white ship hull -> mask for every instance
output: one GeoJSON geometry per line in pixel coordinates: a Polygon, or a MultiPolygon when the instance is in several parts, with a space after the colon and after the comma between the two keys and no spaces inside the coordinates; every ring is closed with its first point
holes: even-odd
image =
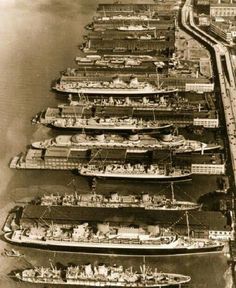
{"type": "Polygon", "coordinates": [[[132,125],[126,124],[128,125],[122,124],[124,125],[117,123],[111,123],[91,124],[81,124],[69,125],[65,125],[63,122],[62,124],[59,122],[55,121],[52,125],[54,127],[59,129],[78,130],[84,129],[91,130],[109,130],[114,131],[112,130],[121,131],[127,130],[132,131],[158,130],[161,129],[169,128],[173,125],[172,124],[160,125],[132,125]]]}
{"type": "Polygon", "coordinates": [[[161,180],[168,180],[186,178],[190,177],[192,174],[191,172],[182,174],[178,173],[169,175],[161,174],[152,174],[148,173],[144,174],[138,173],[119,173],[114,172],[114,173],[105,172],[95,171],[89,171],[85,169],[81,168],[83,169],[79,169],[79,174],[83,176],[96,177],[113,178],[132,179],[138,179],[161,180]]]}
{"type": "Polygon", "coordinates": [[[45,141],[39,142],[34,142],[31,144],[33,148],[40,149],[46,149],[52,147],[68,147],[74,150],[78,150],[80,151],[84,149],[93,148],[127,148],[129,152],[133,151],[142,153],[148,150],[161,149],[174,149],[176,153],[203,152],[209,150],[219,149],[221,145],[208,145],[202,142],[193,140],[187,140],[187,142],[181,141],[161,142],[157,140],[156,143],[149,144],[147,143],[143,143],[142,140],[136,142],[132,141],[123,140],[123,141],[110,140],[98,141],[94,139],[91,140],[86,138],[80,142],[75,142],[71,141],[72,135],[67,136],[63,135],[64,140],[62,143],[53,141],[55,139],[49,139],[45,141]]]}
{"type": "Polygon", "coordinates": [[[41,278],[36,278],[22,277],[19,273],[15,275],[19,280],[36,284],[39,283],[44,284],[48,284],[73,285],[85,287],[89,286],[96,287],[134,287],[132,288],[139,287],[155,288],[166,287],[180,287],[180,285],[190,282],[191,278],[183,275],[171,273],[156,273],[154,277],[174,278],[166,284],[167,281],[161,281],[165,283],[162,283],[154,280],[155,281],[150,281],[146,283],[144,281],[138,282],[132,282],[130,283],[126,281],[120,281],[122,280],[114,281],[105,280],[103,281],[99,280],[85,279],[59,279],[53,280],[50,278],[46,278],[40,279],[41,278]],[[178,282],[178,278],[180,278],[179,280],[178,282]]]}
{"type": "Polygon", "coordinates": [[[173,93],[178,91],[178,89],[141,89],[143,88],[137,89],[122,89],[116,88],[112,89],[98,88],[68,88],[61,86],[63,85],[59,85],[55,87],[56,90],[60,92],[72,93],[83,94],[90,95],[88,94],[95,95],[100,95],[98,94],[107,95],[147,95],[160,94],[164,94],[173,93]]]}
{"type": "Polygon", "coordinates": [[[207,239],[193,239],[191,243],[183,242],[179,243],[179,239],[174,240],[168,244],[161,244],[160,239],[156,245],[154,241],[148,243],[137,240],[136,242],[131,239],[122,242],[119,238],[110,240],[111,241],[107,240],[103,242],[100,240],[91,240],[77,241],[67,240],[69,241],[45,240],[31,239],[26,236],[22,236],[19,238],[12,238],[12,233],[5,233],[4,236],[7,241],[11,243],[25,246],[43,249],[51,250],[70,251],[74,251],[90,253],[111,253],[120,254],[143,255],[175,255],[182,254],[201,253],[208,252],[221,251],[224,245],[220,243],[214,242],[210,245],[206,245],[203,243],[207,243],[207,239]],[[140,242],[136,245],[137,241],[140,242]]]}

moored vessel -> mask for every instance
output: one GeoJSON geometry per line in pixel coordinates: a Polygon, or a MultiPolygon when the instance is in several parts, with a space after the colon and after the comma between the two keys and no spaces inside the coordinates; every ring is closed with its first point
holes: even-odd
{"type": "Polygon", "coordinates": [[[117,27],[117,30],[122,31],[142,31],[155,30],[156,28],[155,26],[143,25],[128,25],[124,26],[121,26],[117,27]]]}
{"type": "Polygon", "coordinates": [[[179,274],[158,272],[156,267],[154,271],[149,267],[144,264],[140,266],[140,271],[135,271],[132,266],[130,267],[125,267],[118,265],[109,266],[102,263],[97,265],[92,265],[88,263],[84,265],[72,265],[68,266],[63,269],[60,269],[51,264],[51,267],[34,267],[30,269],[26,269],[15,274],[18,279],[24,282],[50,284],[72,285],[76,285],[85,287],[89,286],[96,287],[94,286],[105,287],[148,287],[152,288],[157,287],[179,287],[183,284],[190,283],[191,277],[179,274]]]}
{"type": "Polygon", "coordinates": [[[195,238],[190,237],[189,227],[188,230],[188,236],[180,236],[166,228],[155,225],[137,225],[111,224],[108,222],[92,223],[83,222],[77,225],[69,224],[44,224],[30,225],[5,233],[4,236],[7,241],[13,244],[43,249],[67,251],[74,251],[90,253],[97,253],[131,255],[175,255],[221,251],[225,245],[222,242],[215,240],[195,238]]]}
{"type": "Polygon", "coordinates": [[[161,121],[155,120],[146,120],[128,117],[92,117],[88,119],[83,118],[79,117],[72,117],[67,119],[63,118],[60,118],[52,122],[52,126],[56,128],[63,129],[74,130],[79,129],[79,130],[83,129],[94,130],[98,129],[103,130],[118,130],[122,131],[126,130],[131,131],[149,131],[170,128],[173,124],[163,124],[159,122],[161,121]]]}
{"type": "Polygon", "coordinates": [[[187,169],[178,168],[171,166],[166,165],[150,164],[152,165],[134,164],[127,163],[125,164],[118,164],[96,165],[91,164],[81,165],[78,169],[79,175],[86,176],[95,177],[114,178],[131,179],[164,180],[169,181],[181,179],[188,178],[192,175],[191,171],[187,169]]]}
{"type": "Polygon", "coordinates": [[[91,135],[83,133],[72,135],[59,135],[53,138],[38,142],[33,142],[31,147],[38,149],[47,149],[53,147],[67,147],[75,149],[73,150],[84,148],[118,148],[137,149],[138,151],[142,151],[160,149],[170,149],[176,153],[203,152],[208,150],[212,150],[220,148],[220,145],[214,144],[207,144],[199,141],[186,139],[181,135],[163,134],[156,137],[151,135],[145,134],[137,134],[126,136],[119,135],[113,134],[105,134],[91,135]]]}
{"type": "Polygon", "coordinates": [[[95,81],[70,82],[64,81],[56,84],[54,89],[61,92],[71,93],[88,94],[86,95],[92,94],[96,95],[100,94],[105,95],[148,95],[164,93],[170,93],[177,92],[179,89],[171,89],[158,87],[151,84],[147,82],[139,82],[137,78],[131,78],[129,83],[122,81],[120,78],[116,77],[111,82],[95,81]]]}
{"type": "Polygon", "coordinates": [[[176,200],[174,194],[173,185],[171,185],[172,189],[172,199],[168,198],[164,195],[149,195],[149,193],[143,193],[140,195],[120,195],[116,192],[112,192],[108,197],[104,195],[95,193],[87,194],[79,194],[75,192],[74,194],[66,194],[61,196],[52,194],[48,195],[44,195],[35,202],[37,205],[46,206],[69,206],[76,207],[117,208],[142,208],[146,210],[177,210],[181,211],[194,210],[200,209],[201,205],[193,202],[176,200]]]}

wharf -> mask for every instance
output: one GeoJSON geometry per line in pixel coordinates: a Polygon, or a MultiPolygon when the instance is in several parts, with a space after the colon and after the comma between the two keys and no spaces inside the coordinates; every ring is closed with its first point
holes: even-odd
{"type": "Polygon", "coordinates": [[[176,13],[176,10],[173,8],[176,6],[176,2],[170,1],[165,2],[167,3],[161,3],[161,5],[158,3],[153,3],[153,1],[150,1],[150,3],[118,3],[100,3],[98,6],[97,10],[97,14],[99,14],[102,16],[107,15],[105,16],[116,15],[122,15],[127,14],[129,15],[138,14],[151,16],[150,15],[157,13],[157,15],[168,16],[173,15],[173,17],[176,13]]]}
{"type": "MultiPolygon", "coordinates": [[[[170,150],[165,150],[143,151],[139,152],[121,148],[103,148],[105,149],[97,148],[87,148],[79,150],[71,149],[67,147],[61,148],[53,147],[45,150],[29,148],[26,153],[20,155],[13,158],[10,164],[10,168],[23,169],[38,169],[61,170],[74,170],[78,168],[80,164],[92,163],[95,164],[127,163],[144,163],[148,164],[153,163],[157,163],[164,166],[169,165],[170,161],[170,150]]],[[[197,153],[191,153],[191,156],[174,154],[171,161],[176,167],[180,167],[190,169],[193,174],[202,175],[221,175],[225,173],[225,161],[223,155],[220,153],[205,153],[201,155],[197,153]]]]}
{"type": "Polygon", "coordinates": [[[162,31],[159,26],[159,29],[152,30],[136,31],[120,31],[116,29],[111,29],[103,31],[93,31],[86,34],[84,38],[87,40],[94,39],[100,39],[104,40],[109,39],[118,39],[122,40],[123,39],[128,40],[132,40],[136,39],[143,40],[144,42],[152,39],[156,40],[158,45],[158,40],[166,41],[164,40],[173,41],[175,40],[175,34],[174,27],[171,28],[167,27],[163,27],[162,31]],[[144,38],[148,37],[148,39],[144,38]],[[161,38],[159,37],[162,36],[161,38]]]}
{"type": "MultiPolygon", "coordinates": [[[[103,222],[108,222],[112,225],[130,225],[134,224],[139,225],[159,225],[162,227],[174,227],[175,231],[183,235],[187,233],[185,212],[181,211],[150,211],[139,208],[131,208],[133,209],[125,208],[119,209],[119,215],[114,214],[114,209],[110,208],[96,208],[65,206],[49,206],[27,205],[23,209],[18,217],[18,223],[22,226],[26,227],[30,224],[45,221],[46,223],[69,224],[74,225],[82,223],[88,222],[95,226],[98,218],[101,224],[103,222]],[[174,226],[173,223],[177,223],[174,226]]],[[[205,211],[191,211],[189,214],[189,224],[191,228],[191,233],[193,237],[206,238],[214,238],[218,234],[215,232],[220,232],[227,237],[231,234],[231,228],[227,219],[221,212],[205,211]]]]}
{"type": "Polygon", "coordinates": [[[92,116],[97,117],[134,117],[139,119],[148,120],[158,120],[161,124],[172,123],[177,127],[185,127],[191,125],[198,127],[207,128],[218,128],[219,124],[218,113],[213,110],[192,111],[187,108],[182,110],[176,111],[169,108],[164,109],[158,109],[152,108],[148,109],[144,107],[137,108],[121,107],[109,107],[103,106],[103,107],[81,109],[81,107],[73,106],[67,106],[67,108],[61,110],[60,108],[47,108],[47,110],[40,113],[38,117],[37,122],[42,124],[49,125],[53,122],[58,119],[65,118],[77,118],[84,117],[88,118],[92,116]]]}
{"type": "Polygon", "coordinates": [[[173,54],[175,47],[175,42],[173,38],[168,40],[163,40],[153,39],[116,39],[115,37],[109,38],[108,37],[102,39],[98,38],[94,38],[88,39],[82,48],[83,52],[87,52],[95,50],[101,52],[99,53],[117,52],[119,51],[132,53],[135,52],[140,54],[144,54],[152,52],[158,55],[163,55],[167,56],[173,54]]]}

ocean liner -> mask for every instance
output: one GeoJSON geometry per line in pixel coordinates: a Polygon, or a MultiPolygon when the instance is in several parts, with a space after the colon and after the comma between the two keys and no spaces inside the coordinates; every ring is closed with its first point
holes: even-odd
{"type": "Polygon", "coordinates": [[[107,130],[126,131],[124,130],[133,131],[151,131],[169,128],[173,125],[171,124],[162,124],[157,120],[144,120],[135,118],[127,117],[92,117],[88,119],[79,117],[72,117],[70,118],[58,118],[58,120],[53,121],[51,125],[55,128],[61,129],[76,130],[81,130],[85,129],[92,130],[107,130]]]}
{"type": "Polygon", "coordinates": [[[127,96],[118,99],[111,96],[106,98],[102,97],[91,100],[86,97],[80,96],[79,102],[72,99],[72,95],[70,93],[68,98],[69,104],[61,104],[57,107],[63,109],[72,106],[97,107],[115,107],[113,108],[121,107],[125,108],[130,107],[135,108],[133,109],[140,108],[143,110],[168,111],[203,111],[201,104],[197,103],[197,104],[190,103],[187,99],[180,96],[176,93],[173,95],[177,97],[169,97],[169,95],[156,95],[150,97],[144,96],[140,99],[133,99],[127,96]]]}
{"type": "Polygon", "coordinates": [[[71,224],[47,224],[49,223],[35,225],[29,224],[25,227],[20,227],[5,233],[4,236],[7,241],[13,244],[44,249],[68,251],[77,251],[89,253],[106,253],[129,255],[175,255],[193,253],[201,253],[219,251],[223,250],[224,244],[219,241],[215,240],[194,238],[190,237],[190,230],[188,226],[188,212],[186,212],[188,236],[180,236],[168,229],[157,225],[125,225],[117,223],[112,225],[108,222],[104,223],[88,223],[84,222],[75,225],[71,224]]]}
{"type": "Polygon", "coordinates": [[[78,168],[78,172],[80,175],[94,177],[114,178],[131,179],[137,179],[141,180],[145,179],[150,180],[164,180],[169,181],[189,178],[192,174],[190,170],[186,169],[177,168],[172,166],[163,166],[156,164],[147,165],[139,164],[133,164],[128,163],[124,164],[118,164],[96,165],[90,164],[82,165],[78,168]]]}
{"type": "Polygon", "coordinates": [[[59,135],[53,138],[38,142],[33,142],[31,147],[38,149],[47,149],[53,147],[68,147],[74,150],[86,148],[119,148],[136,149],[137,151],[141,151],[161,149],[170,149],[177,153],[200,152],[216,149],[220,148],[220,145],[215,144],[208,144],[195,140],[191,140],[185,139],[183,135],[162,134],[161,136],[157,137],[151,135],[145,134],[137,134],[126,136],[119,135],[115,134],[107,134],[91,135],[83,133],[72,135],[59,135]]]}
{"type": "Polygon", "coordinates": [[[143,193],[140,195],[120,195],[116,192],[113,192],[108,196],[103,195],[95,193],[85,194],[79,194],[76,192],[73,194],[65,194],[61,196],[52,194],[43,196],[38,199],[34,202],[37,205],[45,206],[49,207],[54,206],[86,207],[107,208],[142,208],[146,210],[162,210],[166,211],[173,210],[183,211],[200,209],[201,205],[193,202],[185,201],[179,201],[175,199],[174,191],[173,187],[173,183],[171,183],[172,198],[170,199],[163,195],[150,195],[147,193],[143,193]]]}
{"type": "Polygon", "coordinates": [[[100,94],[105,95],[148,95],[164,93],[172,93],[178,91],[178,89],[172,89],[162,88],[152,85],[147,82],[139,82],[137,78],[132,78],[128,84],[117,77],[113,79],[114,80],[110,82],[94,81],[70,82],[64,81],[60,83],[57,83],[54,89],[61,92],[72,93],[83,94],[87,94],[87,95],[91,94],[96,95],[100,94]]]}
{"type": "Polygon", "coordinates": [[[128,25],[124,26],[121,26],[117,27],[117,30],[122,31],[144,31],[155,30],[156,28],[155,26],[143,25],[128,25]]]}
{"type": "Polygon", "coordinates": [[[189,276],[179,274],[158,272],[156,268],[152,272],[152,269],[144,264],[140,266],[140,271],[135,271],[133,267],[125,267],[116,265],[108,266],[104,264],[92,265],[88,263],[84,265],[72,265],[68,266],[63,269],[59,269],[51,263],[51,267],[35,267],[18,272],[15,274],[16,278],[24,282],[48,284],[73,285],[85,287],[93,287],[97,286],[102,287],[148,287],[152,288],[171,287],[181,287],[182,284],[189,283],[191,279],[189,276]]]}

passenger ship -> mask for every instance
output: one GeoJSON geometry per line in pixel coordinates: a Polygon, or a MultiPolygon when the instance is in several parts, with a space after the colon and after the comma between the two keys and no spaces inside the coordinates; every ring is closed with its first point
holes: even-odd
{"type": "Polygon", "coordinates": [[[68,135],[59,135],[53,138],[38,142],[34,142],[31,144],[33,148],[40,149],[47,149],[53,147],[68,147],[74,150],[78,150],[86,148],[120,148],[135,149],[138,151],[142,151],[160,149],[169,149],[174,150],[175,153],[202,152],[202,153],[207,150],[211,150],[220,148],[220,145],[208,144],[198,141],[185,139],[183,135],[164,134],[158,137],[146,134],[136,134],[130,135],[126,137],[121,135],[113,134],[100,134],[92,136],[92,135],[81,133],[82,134],[68,135]]]}
{"type": "Polygon", "coordinates": [[[116,192],[113,192],[108,196],[103,195],[95,193],[85,194],[79,194],[76,192],[73,194],[65,194],[61,196],[52,194],[43,196],[36,200],[34,204],[48,207],[54,206],[84,207],[107,208],[141,208],[147,210],[182,211],[195,210],[199,210],[202,206],[193,202],[176,200],[174,195],[173,182],[171,186],[172,198],[170,199],[163,195],[150,195],[147,193],[143,193],[140,195],[120,195],[116,192]]]}
{"type": "MultiPolygon", "coordinates": [[[[41,224],[35,225],[30,224],[26,227],[20,227],[4,234],[5,239],[10,243],[14,244],[43,249],[70,251],[76,251],[90,253],[106,253],[129,255],[178,255],[192,253],[201,253],[219,251],[223,250],[224,244],[219,241],[215,240],[194,238],[190,237],[190,231],[188,227],[188,236],[180,236],[172,232],[167,228],[163,228],[158,225],[134,225],[133,227],[120,224],[99,223],[99,222],[91,224],[85,222],[77,225],[69,224],[49,224],[45,225],[41,224]]],[[[188,225],[188,212],[186,212],[187,224],[188,225]]]]}
{"type": "Polygon", "coordinates": [[[173,167],[161,166],[157,164],[146,165],[140,164],[133,164],[128,163],[124,164],[118,164],[96,165],[91,164],[81,165],[78,169],[78,173],[83,176],[97,177],[112,178],[131,179],[135,179],[144,180],[142,179],[151,180],[164,180],[169,181],[189,178],[192,174],[190,170],[173,167]]]}
{"type": "Polygon", "coordinates": [[[73,117],[69,118],[59,118],[51,123],[52,126],[59,129],[78,130],[88,129],[89,130],[107,130],[126,131],[124,130],[133,131],[151,131],[169,128],[173,125],[171,124],[163,124],[159,122],[161,121],[155,120],[144,120],[135,118],[127,117],[92,117],[88,119],[79,117],[73,117]]]}
{"type": "Polygon", "coordinates": [[[118,78],[114,78],[112,82],[92,81],[72,82],[68,82],[64,81],[60,83],[57,83],[54,89],[58,91],[63,92],[70,93],[85,94],[90,95],[88,94],[100,95],[98,94],[107,95],[148,95],[164,93],[173,93],[178,91],[178,89],[174,89],[162,88],[152,85],[146,82],[139,82],[137,78],[132,78],[129,83],[127,83],[118,78]]]}

